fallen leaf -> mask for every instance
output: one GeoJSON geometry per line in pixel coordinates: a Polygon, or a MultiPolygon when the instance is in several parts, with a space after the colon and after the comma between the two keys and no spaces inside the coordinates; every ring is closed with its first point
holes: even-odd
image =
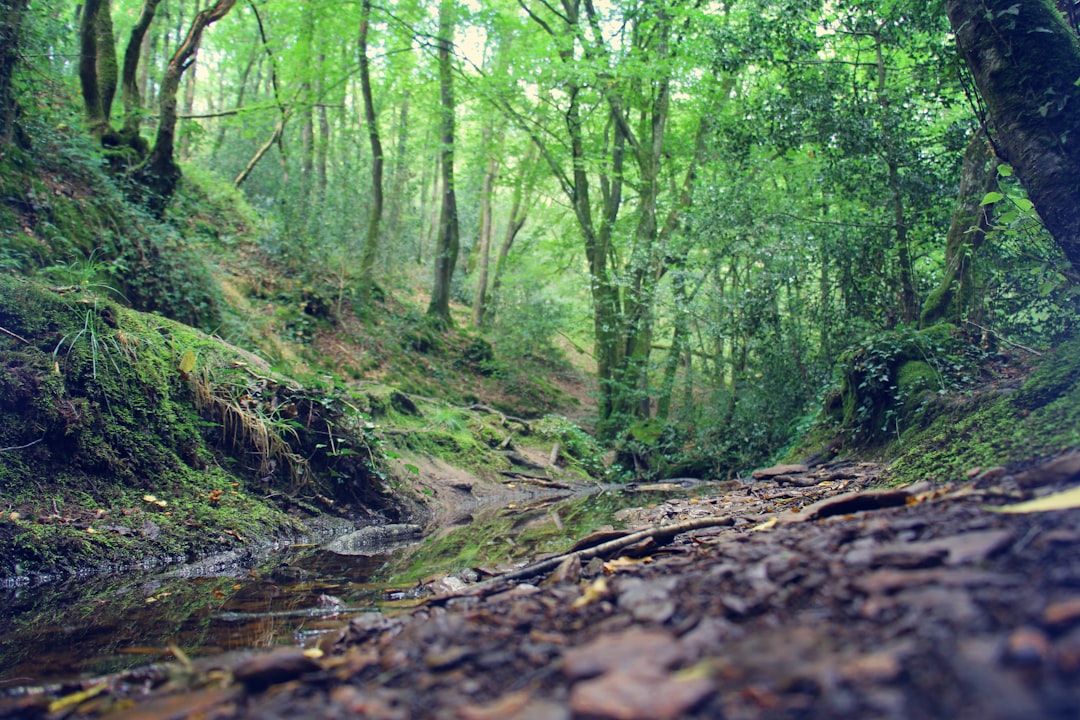
{"type": "Polygon", "coordinates": [[[1080,486],[1043,497],[1019,503],[997,507],[986,507],[985,509],[994,512],[1010,514],[1024,514],[1076,508],[1080,507],[1080,486]]]}
{"type": "Polygon", "coordinates": [[[571,608],[575,609],[583,607],[588,605],[607,596],[609,592],[609,590],[606,578],[600,577],[589,585],[580,596],[571,604],[571,608]]]}
{"type": "Polygon", "coordinates": [[[773,517],[766,521],[757,525],[750,529],[751,532],[755,532],[768,530],[772,528],[777,525],[779,521],[777,517],[773,517]]]}
{"type": "Polygon", "coordinates": [[[56,713],[60,711],[80,704],[100,694],[107,689],[109,683],[103,682],[86,689],[60,698],[50,703],[48,709],[50,713],[56,713]]]}

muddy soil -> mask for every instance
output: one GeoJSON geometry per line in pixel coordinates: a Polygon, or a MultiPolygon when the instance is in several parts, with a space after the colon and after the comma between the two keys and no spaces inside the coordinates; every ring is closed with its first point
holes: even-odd
{"type": "Polygon", "coordinates": [[[845,463],[810,469],[799,466],[773,468],[717,487],[715,493],[624,512],[629,529],[698,525],[687,532],[663,532],[606,553],[595,543],[620,543],[616,533],[587,540],[553,570],[533,576],[521,569],[515,582],[489,577],[450,594],[424,596],[413,609],[356,618],[318,652],[290,649],[178,663],[0,700],[0,717],[98,718],[429,718],[490,719],[821,718],[1076,718],[1080,710],[1080,509],[1005,515],[992,508],[1068,487],[1080,478],[1080,460],[1074,459],[1010,476],[1000,469],[975,474],[963,485],[876,490],[878,467],[845,463]]]}

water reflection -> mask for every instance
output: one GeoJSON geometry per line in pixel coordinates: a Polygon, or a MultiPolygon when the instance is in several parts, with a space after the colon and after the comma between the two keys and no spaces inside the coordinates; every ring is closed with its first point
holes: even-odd
{"type": "Polygon", "coordinates": [[[336,632],[342,622],[359,613],[374,611],[388,587],[368,580],[386,560],[386,555],[343,556],[309,547],[288,548],[252,568],[214,576],[186,577],[165,573],[82,578],[60,584],[0,591],[0,689],[30,684],[45,684],[84,676],[111,673],[171,657],[168,646],[171,642],[193,657],[232,650],[279,645],[312,645],[326,632],[336,632]]]}

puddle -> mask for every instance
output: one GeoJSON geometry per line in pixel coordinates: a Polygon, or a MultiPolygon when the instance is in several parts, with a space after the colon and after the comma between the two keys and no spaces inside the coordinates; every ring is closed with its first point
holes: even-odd
{"type": "Polygon", "coordinates": [[[623,508],[647,506],[675,494],[684,496],[695,491],[676,485],[662,491],[629,493],[611,490],[570,498],[551,498],[477,512],[469,524],[433,533],[421,543],[401,546],[383,554],[340,554],[312,545],[284,547],[249,569],[186,577],[174,570],[78,578],[60,584],[0,590],[0,694],[21,688],[107,674],[173,659],[168,648],[171,642],[193,658],[230,651],[281,645],[312,647],[328,633],[337,633],[350,617],[414,601],[419,582],[472,567],[505,568],[542,555],[566,550],[579,538],[605,525],[619,526],[618,515],[623,508]]]}

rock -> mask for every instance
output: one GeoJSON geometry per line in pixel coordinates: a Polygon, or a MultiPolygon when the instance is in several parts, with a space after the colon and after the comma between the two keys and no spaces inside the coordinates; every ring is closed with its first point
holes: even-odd
{"type": "Polygon", "coordinates": [[[1018,666],[1038,666],[1043,664],[1048,658],[1050,654],[1050,643],[1046,636],[1038,629],[1027,627],[1022,627],[1012,632],[1007,639],[1002,659],[1008,664],[1018,666]]]}
{"type": "Polygon", "coordinates": [[[1042,619],[1045,626],[1057,631],[1066,630],[1080,622],[1080,597],[1076,597],[1051,604],[1044,610],[1042,619]]]}
{"type": "Polygon", "coordinates": [[[250,691],[263,690],[273,685],[296,679],[306,674],[321,671],[321,666],[317,661],[305,655],[304,651],[296,648],[288,648],[257,655],[241,663],[233,669],[233,677],[250,691]]]}
{"type": "Polygon", "coordinates": [[[662,675],[623,673],[608,674],[596,679],[582,682],[573,687],[570,697],[571,708],[576,716],[617,720],[666,720],[682,717],[714,693],[714,685],[710,679],[697,677],[679,678],[662,675]]]}
{"type": "Polygon", "coordinates": [[[674,665],[680,658],[682,653],[673,636],[663,631],[632,628],[621,633],[601,636],[589,644],[567,650],[563,656],[563,673],[571,680],[583,679],[614,671],[623,672],[634,671],[659,673],[674,665]]]}
{"type": "Polygon", "coordinates": [[[1016,475],[1015,480],[1019,487],[1027,489],[1064,483],[1080,477],[1080,452],[1073,452],[1050,460],[1036,467],[1016,475]]]}
{"type": "Polygon", "coordinates": [[[676,607],[673,597],[678,578],[672,577],[649,580],[634,578],[625,578],[618,583],[618,606],[629,611],[635,620],[643,622],[664,623],[674,614],[676,607]]]}
{"type": "Polygon", "coordinates": [[[759,480],[764,479],[769,479],[778,476],[804,473],[808,471],[808,466],[803,464],[783,464],[752,471],[752,477],[759,480]]]}
{"type": "Polygon", "coordinates": [[[366,527],[336,538],[323,545],[323,549],[337,554],[350,556],[379,554],[400,545],[418,541],[424,530],[418,525],[408,524],[389,524],[389,525],[366,527]]]}
{"type": "Polygon", "coordinates": [[[813,520],[858,512],[903,506],[907,504],[910,493],[904,490],[873,490],[871,491],[857,491],[846,493],[819,501],[803,508],[793,519],[800,520],[813,520]]]}

